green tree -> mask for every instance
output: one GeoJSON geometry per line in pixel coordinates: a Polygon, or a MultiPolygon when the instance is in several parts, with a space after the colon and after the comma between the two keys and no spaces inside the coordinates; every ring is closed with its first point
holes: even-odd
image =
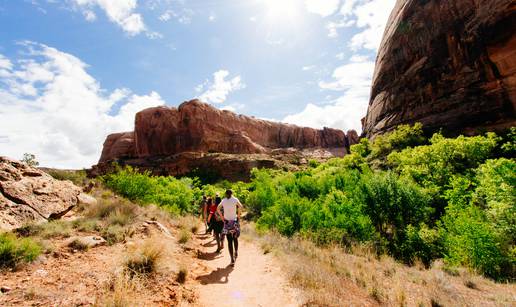
{"type": "Polygon", "coordinates": [[[37,160],[35,155],[30,153],[24,153],[23,157],[21,160],[21,162],[25,163],[31,167],[35,167],[39,166],[39,162],[37,160]]]}

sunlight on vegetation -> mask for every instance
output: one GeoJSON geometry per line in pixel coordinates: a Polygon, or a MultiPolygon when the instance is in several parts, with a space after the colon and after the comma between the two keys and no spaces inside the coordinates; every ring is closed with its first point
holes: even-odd
{"type": "MultiPolygon", "coordinates": [[[[198,179],[152,176],[127,167],[104,177],[105,184],[119,194],[142,204],[155,204],[175,214],[197,213],[197,202],[204,193],[212,195],[225,189],[230,187],[246,206],[248,218],[256,220],[258,231],[274,230],[285,236],[299,235],[321,246],[337,244],[345,248],[361,245],[379,255],[386,253],[408,264],[421,263],[428,268],[435,259],[444,259],[447,267],[465,266],[495,279],[510,279],[516,277],[516,163],[515,158],[516,128],[501,137],[493,133],[471,137],[447,138],[438,133],[429,138],[425,137],[421,124],[403,125],[395,130],[371,141],[364,139],[351,147],[351,154],[322,163],[311,161],[309,167],[299,172],[262,169],[254,169],[250,183],[220,182],[214,185],[202,185],[198,179]]],[[[184,231],[180,239],[183,243],[189,240],[190,233],[184,231]]],[[[382,297],[371,285],[372,297],[382,297]]]]}
{"type": "Polygon", "coordinates": [[[42,251],[42,247],[31,239],[27,238],[17,238],[15,234],[9,233],[0,233],[0,270],[5,269],[15,269],[19,265],[23,263],[28,263],[33,261],[40,255],[42,251]]]}

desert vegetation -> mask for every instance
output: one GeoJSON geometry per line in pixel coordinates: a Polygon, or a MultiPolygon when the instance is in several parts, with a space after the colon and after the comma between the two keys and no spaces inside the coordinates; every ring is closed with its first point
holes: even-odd
{"type": "Polygon", "coordinates": [[[338,245],[321,246],[302,237],[299,233],[289,237],[281,235],[275,231],[257,233],[251,223],[243,230],[244,238],[260,245],[264,254],[273,254],[280,262],[291,284],[302,290],[302,295],[305,306],[341,306],[344,301],[347,305],[370,306],[380,305],[385,306],[508,306],[513,303],[516,292],[513,287],[485,278],[467,269],[461,268],[451,270],[445,266],[442,260],[435,260],[428,269],[420,261],[409,267],[387,255],[378,255],[371,247],[360,244],[350,245],[345,251],[338,245]]]}
{"type": "MultiPolygon", "coordinates": [[[[378,255],[386,254],[409,265],[420,263],[429,268],[436,259],[442,259],[448,268],[464,267],[497,280],[513,280],[516,275],[516,193],[515,128],[502,137],[492,133],[470,137],[447,138],[439,133],[426,137],[420,124],[411,126],[405,125],[372,141],[364,139],[351,147],[351,154],[322,163],[312,162],[304,171],[292,172],[278,170],[254,169],[250,183],[221,182],[214,185],[202,185],[198,179],[165,177],[155,177],[127,167],[104,178],[105,184],[121,195],[143,204],[155,203],[175,214],[196,212],[195,202],[204,193],[211,195],[231,186],[246,206],[249,218],[255,220],[259,231],[273,230],[287,237],[298,235],[320,246],[336,245],[345,249],[358,244],[368,248],[378,255]]],[[[186,229],[179,240],[186,242],[188,238],[186,229]]]]}

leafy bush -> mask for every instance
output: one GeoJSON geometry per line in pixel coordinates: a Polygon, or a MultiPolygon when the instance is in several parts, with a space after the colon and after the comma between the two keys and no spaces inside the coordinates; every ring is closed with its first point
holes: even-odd
{"type": "Polygon", "coordinates": [[[317,244],[339,243],[347,245],[354,241],[361,242],[371,240],[375,235],[375,230],[370,218],[363,211],[362,206],[354,204],[343,192],[334,189],[327,195],[320,200],[320,203],[312,205],[302,216],[302,228],[305,235],[312,238],[317,244]]]}
{"type": "Polygon", "coordinates": [[[154,203],[176,214],[185,213],[193,213],[195,209],[192,203],[195,195],[194,190],[194,180],[187,178],[177,179],[173,177],[153,176],[148,172],[141,173],[131,167],[127,167],[115,173],[105,176],[104,180],[107,186],[128,199],[146,204],[154,203]]]}
{"type": "Polygon", "coordinates": [[[55,179],[60,180],[68,180],[79,186],[85,185],[88,181],[86,171],[84,170],[64,170],[54,169],[50,169],[46,171],[50,175],[55,179]]]}
{"type": "Polygon", "coordinates": [[[319,244],[329,244],[334,243],[346,245],[358,243],[376,247],[378,253],[386,251],[409,264],[420,260],[428,267],[435,258],[444,258],[449,266],[460,265],[466,266],[498,279],[516,277],[516,162],[509,153],[514,142],[515,129],[502,138],[490,132],[483,136],[446,138],[437,132],[429,141],[424,137],[421,125],[404,126],[371,142],[366,139],[351,147],[351,153],[343,158],[336,158],[296,173],[266,170],[255,170],[249,187],[248,206],[255,218],[259,229],[276,229],[281,235],[292,236],[299,233],[319,244]]]}
{"type": "Polygon", "coordinates": [[[376,137],[374,141],[370,146],[370,154],[371,158],[378,158],[387,156],[391,152],[400,150],[408,147],[412,147],[424,144],[427,141],[423,134],[422,124],[417,123],[412,126],[408,125],[399,125],[396,130],[376,137]]]}
{"type": "Polygon", "coordinates": [[[292,236],[293,234],[301,229],[301,223],[302,215],[307,211],[310,206],[310,200],[293,195],[291,196],[285,196],[279,199],[267,210],[263,214],[257,223],[258,227],[267,228],[272,228],[277,229],[279,233],[288,236],[292,236]]]}
{"type": "Polygon", "coordinates": [[[38,244],[32,240],[28,238],[17,238],[15,234],[9,233],[0,233],[0,269],[12,269],[16,268],[20,264],[26,262],[26,263],[34,261],[42,252],[42,247],[38,244]]]}

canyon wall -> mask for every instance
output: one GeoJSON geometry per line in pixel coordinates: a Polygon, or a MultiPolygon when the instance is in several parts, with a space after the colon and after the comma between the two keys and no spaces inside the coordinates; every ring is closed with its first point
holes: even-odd
{"type": "Polygon", "coordinates": [[[501,130],[515,125],[516,91],[516,2],[512,0],[461,0],[449,1],[427,0],[398,0],[388,22],[377,58],[370,101],[367,114],[363,121],[363,134],[368,137],[372,137],[392,129],[399,124],[421,122],[427,130],[434,131],[442,128],[446,131],[454,133],[477,133],[483,130],[501,130]]]}

